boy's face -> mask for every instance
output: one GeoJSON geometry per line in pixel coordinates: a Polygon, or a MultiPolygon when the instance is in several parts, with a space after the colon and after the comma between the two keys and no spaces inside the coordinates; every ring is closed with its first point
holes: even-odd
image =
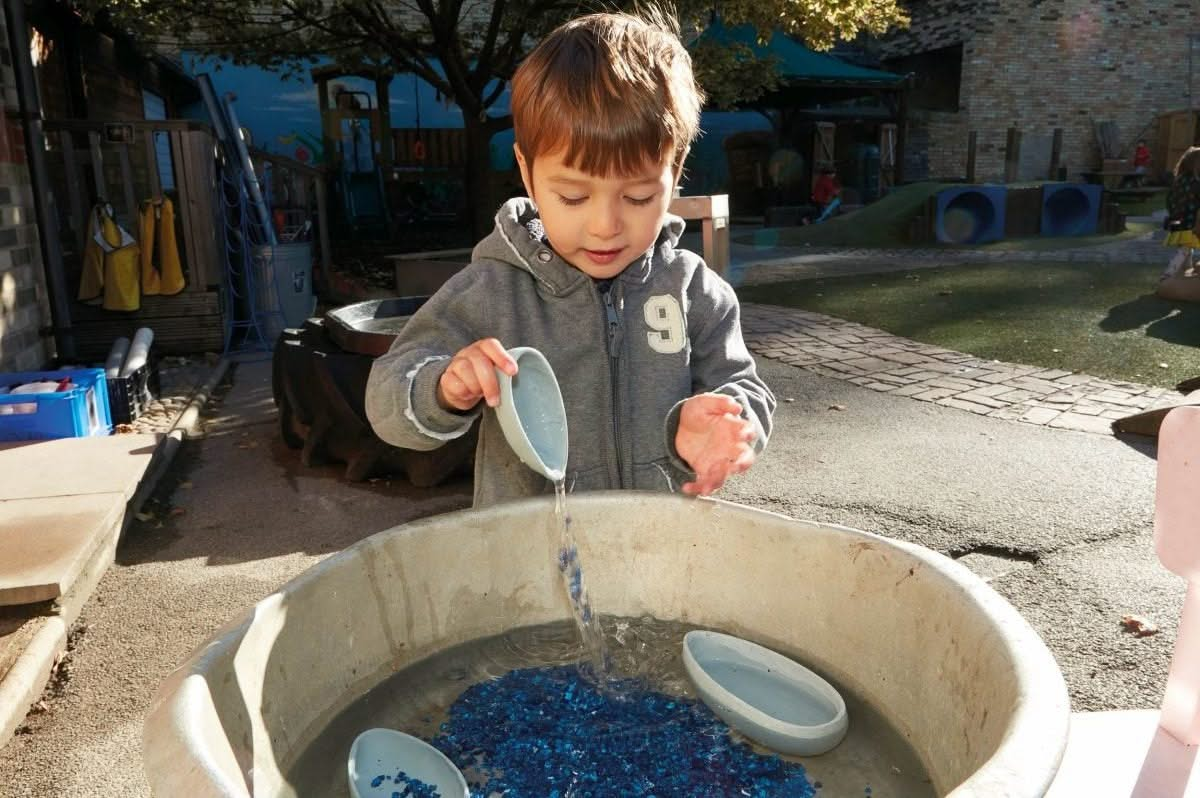
{"type": "Polygon", "coordinates": [[[536,156],[531,173],[530,165],[517,147],[516,156],[527,192],[537,205],[546,235],[555,251],[570,264],[596,279],[606,279],[617,275],[652,246],[660,233],[674,189],[675,176],[669,156],[659,164],[649,164],[635,174],[621,177],[601,177],[569,167],[563,162],[564,151],[536,156]]]}

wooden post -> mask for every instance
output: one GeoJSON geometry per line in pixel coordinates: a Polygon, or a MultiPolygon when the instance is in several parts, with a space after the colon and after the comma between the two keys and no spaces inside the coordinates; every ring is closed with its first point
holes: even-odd
{"type": "Polygon", "coordinates": [[[334,154],[334,137],[335,133],[329,107],[328,80],[320,77],[317,82],[319,107],[321,116],[323,157],[325,163],[333,163],[334,154]]]}
{"type": "Polygon", "coordinates": [[[91,130],[88,135],[96,198],[106,202],[109,200],[103,170],[103,159],[101,150],[100,133],[91,130]]]}
{"type": "Polygon", "coordinates": [[[128,220],[131,227],[137,228],[138,212],[138,207],[135,195],[132,169],[128,144],[122,143],[116,145],[123,186],[123,196],[128,214],[128,220]]]}
{"type": "Polygon", "coordinates": [[[1048,178],[1054,182],[1059,179],[1058,174],[1060,169],[1064,135],[1063,128],[1054,128],[1048,178]]]}
{"type": "Polygon", "coordinates": [[[69,130],[61,130],[60,136],[72,223],[77,241],[78,253],[81,257],[86,242],[87,230],[87,215],[90,211],[90,203],[85,207],[82,190],[82,182],[75,151],[73,133],[69,130]]]}
{"type": "Polygon", "coordinates": [[[729,212],[728,195],[677,197],[670,202],[669,212],[686,220],[700,220],[702,229],[703,254],[707,267],[723,277],[727,276],[729,264],[729,235],[728,222],[729,212]]]}
{"type": "Polygon", "coordinates": [[[1021,139],[1021,131],[1015,127],[1010,127],[1007,132],[1005,154],[1005,169],[1004,178],[1006,183],[1016,182],[1018,174],[1021,139]]]}
{"type": "Polygon", "coordinates": [[[389,87],[391,75],[378,77],[376,81],[376,89],[379,117],[379,129],[376,133],[380,142],[380,153],[379,160],[386,179],[391,178],[391,170],[393,163],[393,148],[390,110],[389,87]]]}
{"type": "Polygon", "coordinates": [[[151,128],[144,133],[146,149],[148,184],[153,199],[158,199],[162,194],[161,178],[158,170],[157,151],[155,140],[155,133],[151,128]]]}
{"type": "Polygon", "coordinates": [[[892,123],[885,123],[880,126],[880,169],[879,196],[885,195],[895,184],[897,156],[897,125],[892,123]]]}
{"type": "Polygon", "coordinates": [[[323,286],[327,291],[331,283],[331,257],[325,181],[325,173],[321,172],[313,177],[315,189],[318,221],[317,220],[321,254],[322,278],[323,286]]]}
{"type": "Polygon", "coordinates": [[[967,183],[976,183],[976,165],[978,132],[971,130],[968,135],[966,169],[965,178],[967,183]]]}

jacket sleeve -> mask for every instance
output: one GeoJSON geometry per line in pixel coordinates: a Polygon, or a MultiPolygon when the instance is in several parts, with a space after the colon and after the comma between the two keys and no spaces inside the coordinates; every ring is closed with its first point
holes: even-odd
{"type": "Polygon", "coordinates": [[[485,291],[480,269],[474,264],[455,275],[408,320],[388,351],[373,362],[367,384],[365,398],[366,415],[376,434],[390,445],[417,450],[432,450],[467,432],[481,411],[478,407],[467,414],[443,409],[436,399],[437,384],[453,356],[461,349],[485,336],[479,331],[487,329],[485,291]]]}
{"type": "MultiPolygon", "coordinates": [[[[773,393],[758,376],[754,360],[744,343],[740,322],[740,307],[732,287],[711,270],[702,265],[697,268],[687,289],[687,322],[691,351],[693,395],[707,392],[728,394],[736,399],[743,407],[742,416],[754,424],[757,434],[754,451],[761,453],[766,446],[772,427],[772,416],[777,403],[773,393]]],[[[674,444],[683,400],[672,408],[667,420],[668,450],[678,466],[690,472],[690,468],[678,456],[674,444]]]]}

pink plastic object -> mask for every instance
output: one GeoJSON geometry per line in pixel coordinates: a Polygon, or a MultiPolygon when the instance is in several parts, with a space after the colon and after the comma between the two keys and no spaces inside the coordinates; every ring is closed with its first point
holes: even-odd
{"type": "Polygon", "coordinates": [[[1180,406],[1166,415],[1159,433],[1155,527],[1155,544],[1157,556],[1165,567],[1189,581],[1163,702],[1159,726],[1186,745],[1197,745],[1200,741],[1200,407],[1180,406]]]}

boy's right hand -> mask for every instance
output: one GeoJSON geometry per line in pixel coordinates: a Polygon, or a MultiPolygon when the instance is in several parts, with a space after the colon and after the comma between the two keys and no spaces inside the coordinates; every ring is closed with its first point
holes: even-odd
{"type": "Polygon", "coordinates": [[[490,407],[498,406],[501,390],[494,370],[499,369],[509,376],[517,374],[517,363],[496,338],[486,338],[473,343],[456,353],[439,380],[437,388],[437,400],[443,408],[463,412],[472,410],[482,397],[490,407]]]}

